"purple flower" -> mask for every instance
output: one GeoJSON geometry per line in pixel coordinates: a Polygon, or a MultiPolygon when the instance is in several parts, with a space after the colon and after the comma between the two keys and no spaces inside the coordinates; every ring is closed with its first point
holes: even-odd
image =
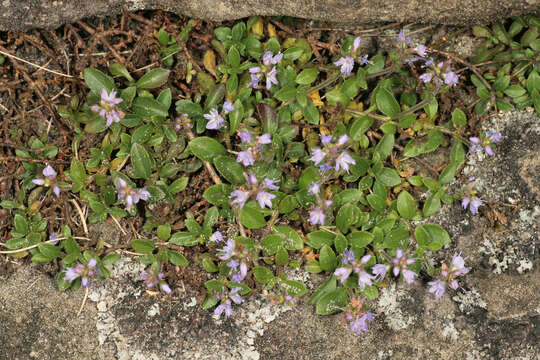
{"type": "Polygon", "coordinates": [[[501,141],[502,139],[502,134],[499,132],[495,132],[490,130],[490,131],[487,132],[487,135],[491,137],[491,143],[496,143],[501,141]]]}
{"type": "Polygon", "coordinates": [[[450,85],[456,85],[458,82],[458,75],[456,74],[452,71],[449,71],[443,75],[444,81],[445,84],[450,85]]]}
{"type": "Polygon", "coordinates": [[[351,321],[349,325],[349,329],[351,333],[355,332],[359,335],[363,332],[367,332],[368,330],[368,326],[367,322],[369,321],[370,322],[374,320],[374,316],[375,314],[371,312],[367,312],[355,320],[352,320],[352,316],[351,317],[351,321]]]}
{"type": "Polygon", "coordinates": [[[49,237],[49,241],[50,241],[49,243],[53,245],[57,245],[59,241],[60,240],[55,240],[58,238],[56,234],[53,232],[52,232],[49,237]]]}
{"type": "Polygon", "coordinates": [[[220,316],[223,312],[225,313],[225,317],[228,317],[233,315],[234,313],[232,309],[231,302],[228,298],[226,301],[217,306],[215,310],[214,311],[214,315],[220,316]]]}
{"type": "Polygon", "coordinates": [[[234,273],[234,274],[232,277],[232,281],[236,282],[240,282],[244,280],[247,274],[248,269],[246,264],[245,263],[241,263],[239,267],[239,271],[234,273]]]}
{"type": "Polygon", "coordinates": [[[202,115],[208,120],[209,120],[206,126],[207,129],[218,130],[222,128],[225,122],[225,120],[221,116],[216,109],[212,109],[211,108],[210,113],[202,115]]]}
{"type": "Polygon", "coordinates": [[[452,269],[455,273],[456,276],[465,274],[469,272],[470,268],[465,267],[464,264],[464,260],[460,253],[455,253],[452,258],[452,269]]]}
{"type": "Polygon", "coordinates": [[[337,145],[341,146],[347,143],[350,139],[348,135],[344,135],[340,136],[338,140],[337,145]]]}
{"type": "Polygon", "coordinates": [[[313,148],[312,151],[312,156],[309,160],[313,161],[315,164],[316,165],[323,161],[323,160],[326,155],[324,151],[319,148],[313,148]]]}
{"type": "Polygon", "coordinates": [[[470,137],[469,140],[471,143],[470,152],[478,152],[482,151],[483,147],[480,144],[480,139],[477,137],[470,137]]]}
{"type": "Polygon", "coordinates": [[[259,144],[265,145],[266,144],[272,144],[271,135],[267,133],[260,135],[258,140],[259,144]]]}
{"type": "Polygon", "coordinates": [[[81,285],[84,287],[89,287],[91,283],[91,278],[95,277],[99,272],[98,268],[96,270],[97,260],[93,258],[86,264],[88,265],[78,264],[74,267],[68,268],[66,269],[65,274],[63,280],[66,281],[72,282],[79,277],[81,278],[81,285]]]}
{"type": "Polygon", "coordinates": [[[359,62],[361,65],[365,65],[369,63],[369,64],[373,64],[373,62],[369,60],[369,55],[365,54],[367,55],[362,56],[362,57],[359,62]]]}
{"type": "Polygon", "coordinates": [[[478,208],[483,205],[483,201],[477,197],[473,197],[471,202],[471,199],[465,196],[462,200],[462,205],[463,209],[466,209],[469,205],[469,209],[472,215],[476,215],[478,212],[478,208]]]}
{"type": "Polygon", "coordinates": [[[308,193],[312,195],[316,195],[320,193],[320,184],[316,182],[312,182],[309,186],[308,191],[308,193]]]}
{"type": "Polygon", "coordinates": [[[407,258],[402,249],[397,248],[396,253],[396,257],[392,260],[393,268],[393,272],[394,276],[398,276],[401,271],[403,275],[405,280],[408,284],[412,283],[417,275],[414,271],[408,270],[408,265],[413,264],[416,260],[412,258],[407,258]]]}
{"type": "Polygon", "coordinates": [[[276,77],[277,71],[275,65],[266,75],[266,89],[269,90],[271,89],[272,84],[278,85],[278,81],[276,77]]]}
{"type": "Polygon", "coordinates": [[[230,259],[233,255],[235,248],[235,243],[232,239],[228,239],[225,246],[222,249],[218,250],[218,258],[224,261],[230,259]]]}
{"type": "Polygon", "coordinates": [[[404,43],[410,44],[412,40],[411,39],[410,37],[406,37],[405,35],[405,31],[403,30],[401,30],[398,35],[398,42],[401,44],[406,44],[404,43]]]}
{"type": "Polygon", "coordinates": [[[360,272],[358,276],[358,284],[362,291],[363,290],[364,290],[366,285],[372,285],[372,280],[376,279],[375,278],[374,276],[369,274],[366,272],[360,272]]]}
{"type": "Polygon", "coordinates": [[[309,222],[313,225],[324,225],[325,217],[324,211],[319,207],[318,206],[309,212],[309,222]]]}
{"type": "Polygon", "coordinates": [[[356,37],[353,42],[353,46],[352,51],[353,54],[356,53],[356,52],[360,46],[361,41],[361,37],[356,37]]]}
{"type": "Polygon", "coordinates": [[[71,282],[73,281],[81,275],[82,271],[79,267],[80,264],[76,265],[78,266],[68,268],[66,269],[64,279],[62,280],[71,282]]]}
{"type": "Polygon", "coordinates": [[[272,201],[276,196],[276,195],[263,191],[261,191],[257,194],[256,199],[258,202],[260,207],[263,208],[267,205],[270,210],[272,207],[272,201]]]}
{"type": "Polygon", "coordinates": [[[320,136],[321,142],[324,145],[329,145],[332,139],[332,135],[325,135],[322,133],[318,136],[320,136]]]}
{"type": "Polygon", "coordinates": [[[244,301],[240,295],[238,293],[241,289],[241,287],[236,287],[232,289],[231,290],[229,293],[229,297],[235,304],[239,304],[243,302],[244,301]]]}
{"type": "Polygon", "coordinates": [[[151,196],[149,192],[144,187],[140,189],[135,189],[130,186],[123,178],[118,177],[116,181],[116,188],[118,200],[119,200],[125,204],[129,212],[133,205],[138,203],[140,200],[147,201],[151,196]]]}
{"type": "Polygon", "coordinates": [[[416,48],[416,52],[421,58],[425,57],[427,53],[427,49],[425,45],[421,44],[419,44],[416,48]]]}
{"type": "Polygon", "coordinates": [[[117,99],[115,90],[111,90],[110,94],[107,93],[106,89],[102,89],[100,103],[99,105],[96,104],[91,106],[90,109],[94,112],[98,113],[100,117],[105,118],[107,127],[111,125],[114,121],[116,123],[120,121],[124,116],[123,112],[118,110],[117,105],[123,101],[122,97],[117,99]]]}
{"type": "Polygon", "coordinates": [[[170,294],[172,291],[168,285],[168,284],[164,282],[163,281],[160,285],[161,290],[165,292],[166,294],[170,294]]]}
{"type": "Polygon", "coordinates": [[[215,242],[218,243],[222,241],[223,241],[223,236],[220,231],[216,231],[210,236],[210,240],[215,242]]]}
{"type": "Polygon", "coordinates": [[[241,190],[236,190],[231,193],[230,198],[232,199],[232,203],[233,205],[237,204],[240,209],[245,205],[245,203],[250,195],[246,192],[241,190]]]}
{"type": "Polygon", "coordinates": [[[238,135],[239,136],[242,143],[248,143],[252,141],[252,136],[250,132],[246,131],[241,131],[243,132],[239,132],[238,135]]]}
{"type": "Polygon", "coordinates": [[[445,290],[445,283],[440,280],[436,280],[428,282],[428,285],[430,285],[429,292],[434,293],[434,294],[437,300],[438,299],[444,294],[445,290]]]}
{"type": "Polygon", "coordinates": [[[224,102],[223,109],[226,112],[224,113],[229,113],[231,112],[235,109],[231,101],[228,100],[224,102]]]}
{"type": "Polygon", "coordinates": [[[354,252],[350,250],[346,250],[343,255],[341,259],[342,263],[345,265],[351,264],[355,259],[355,257],[354,252]]]}
{"type": "Polygon", "coordinates": [[[354,59],[350,56],[345,56],[334,62],[334,65],[339,66],[340,66],[340,72],[344,75],[342,76],[346,77],[350,76],[354,66],[354,59]]]}
{"type": "Polygon", "coordinates": [[[375,276],[375,280],[378,281],[382,281],[384,278],[388,269],[386,265],[381,264],[377,264],[372,267],[372,272],[375,276]]]}
{"type": "Polygon", "coordinates": [[[283,58],[283,54],[280,52],[274,56],[272,51],[266,51],[263,55],[263,64],[268,67],[273,64],[273,65],[277,65],[281,60],[283,58]]]}
{"type": "Polygon", "coordinates": [[[254,173],[250,171],[248,174],[244,173],[244,177],[247,183],[253,187],[257,187],[258,183],[257,179],[254,173]]]}
{"type": "Polygon", "coordinates": [[[48,178],[49,180],[53,180],[56,177],[57,173],[50,165],[47,165],[43,170],[42,172],[44,176],[48,178]]]}
{"type": "Polygon", "coordinates": [[[340,154],[336,160],[335,168],[336,172],[342,169],[348,172],[349,170],[349,164],[354,166],[355,162],[355,160],[345,151],[340,154]]]}
{"type": "Polygon", "coordinates": [[[350,268],[344,267],[339,267],[341,268],[337,268],[334,272],[334,275],[339,278],[340,278],[340,282],[343,283],[347,280],[350,275],[352,271],[350,268]]]}
{"type": "Polygon", "coordinates": [[[250,86],[254,89],[257,89],[260,76],[260,68],[258,67],[253,67],[249,69],[250,75],[251,77],[249,85],[250,86]]]}
{"type": "Polygon", "coordinates": [[[274,179],[269,179],[265,178],[263,182],[264,183],[264,187],[270,190],[277,191],[279,190],[279,187],[274,184],[280,180],[274,179]]]}
{"type": "Polygon", "coordinates": [[[424,83],[429,83],[432,79],[432,73],[425,73],[419,76],[420,80],[424,83]]]}
{"type": "Polygon", "coordinates": [[[244,166],[246,167],[254,164],[254,159],[252,153],[249,151],[242,151],[238,153],[237,157],[236,162],[240,163],[244,166]]]}
{"type": "Polygon", "coordinates": [[[42,171],[42,173],[45,178],[38,178],[32,179],[32,183],[33,183],[39,186],[44,185],[51,188],[54,194],[58,197],[59,197],[60,193],[60,188],[56,183],[55,179],[56,179],[57,172],[49,165],[47,165],[42,171]]]}

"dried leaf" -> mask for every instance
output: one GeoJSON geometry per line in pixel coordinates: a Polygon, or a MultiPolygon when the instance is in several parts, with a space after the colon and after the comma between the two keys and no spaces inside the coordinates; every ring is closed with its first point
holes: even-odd
{"type": "Polygon", "coordinates": [[[216,76],[216,69],[215,71],[216,65],[216,58],[215,54],[212,49],[211,51],[210,49],[205,52],[203,59],[203,64],[207,71],[208,70],[215,78],[216,76]]]}

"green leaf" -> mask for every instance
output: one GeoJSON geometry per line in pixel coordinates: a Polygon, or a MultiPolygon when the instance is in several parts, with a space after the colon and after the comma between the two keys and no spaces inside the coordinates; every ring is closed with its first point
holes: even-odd
{"type": "Polygon", "coordinates": [[[453,111],[452,116],[452,121],[455,127],[464,126],[468,125],[467,124],[467,121],[465,113],[461,110],[462,109],[457,108],[453,111]]]}
{"type": "Polygon", "coordinates": [[[376,104],[378,109],[384,114],[392,118],[396,116],[400,112],[400,108],[399,104],[393,95],[393,94],[384,88],[380,87],[377,91],[376,96],[376,104]]]}
{"type": "Polygon", "coordinates": [[[173,265],[183,267],[188,266],[189,262],[185,257],[184,255],[176,251],[170,250],[168,250],[168,254],[169,260],[173,265]]]}
{"type": "Polygon", "coordinates": [[[499,77],[493,84],[493,88],[498,91],[504,91],[509,85],[511,79],[509,75],[504,75],[506,76],[499,77]]]}
{"type": "Polygon", "coordinates": [[[216,140],[212,138],[208,137],[197,137],[189,142],[189,147],[193,154],[199,158],[204,161],[211,162],[216,157],[220,155],[226,155],[227,153],[226,149],[216,140]]]}
{"type": "Polygon", "coordinates": [[[296,87],[292,85],[287,85],[289,86],[285,86],[276,92],[274,95],[275,98],[283,102],[286,102],[292,99],[296,96],[296,87]]]}
{"type": "Polygon", "coordinates": [[[277,252],[279,248],[283,246],[284,239],[280,236],[276,234],[272,234],[267,236],[261,240],[261,246],[264,253],[268,255],[272,255],[276,253],[277,252]]]}
{"type": "Polygon", "coordinates": [[[157,101],[151,98],[146,97],[142,97],[138,96],[133,102],[132,108],[135,114],[144,117],[158,116],[163,117],[168,117],[168,107],[157,101]]]}
{"type": "Polygon", "coordinates": [[[131,241],[131,246],[135,251],[136,252],[144,254],[152,254],[155,248],[153,242],[147,239],[135,239],[131,241]]]}
{"type": "Polygon", "coordinates": [[[199,241],[196,235],[190,232],[176,232],[170,237],[169,242],[173,244],[181,246],[185,246],[187,247],[196,245],[200,242],[199,241]]]}
{"type": "Polygon", "coordinates": [[[239,218],[242,224],[249,229],[258,229],[264,227],[266,224],[264,217],[258,205],[253,201],[249,201],[251,202],[246,203],[239,213],[239,218]]]}
{"type": "Polygon", "coordinates": [[[289,295],[294,296],[300,296],[306,293],[308,291],[307,290],[306,286],[302,283],[298,281],[292,280],[288,280],[288,279],[282,281],[282,288],[284,288],[289,295]]]}
{"type": "Polygon", "coordinates": [[[340,208],[337,214],[336,219],[336,226],[344,233],[348,232],[349,227],[357,221],[358,215],[360,212],[359,208],[355,205],[348,203],[340,208]]]}
{"type": "Polygon", "coordinates": [[[441,205],[440,203],[440,199],[437,197],[435,197],[435,194],[433,194],[427,198],[425,204],[424,202],[423,211],[424,217],[428,217],[434,214],[439,210],[441,205]]]}
{"type": "Polygon", "coordinates": [[[266,284],[275,278],[274,274],[268,269],[265,267],[259,266],[257,266],[253,268],[253,273],[256,280],[261,283],[266,284]]]}
{"type": "Polygon", "coordinates": [[[220,175],[224,177],[228,181],[232,184],[240,185],[246,182],[243,175],[243,167],[230,156],[222,155],[224,156],[218,156],[213,159],[213,163],[220,175]]]}
{"type": "Polygon", "coordinates": [[[48,258],[53,259],[61,256],[61,252],[58,246],[55,246],[49,243],[40,243],[38,247],[39,250],[41,254],[48,258]]]}
{"type": "Polygon", "coordinates": [[[374,235],[368,232],[364,231],[355,231],[350,233],[347,237],[352,247],[358,248],[362,248],[373,242],[374,238],[374,235]]]}
{"type": "Polygon", "coordinates": [[[317,260],[307,260],[306,263],[304,267],[307,272],[316,274],[321,272],[322,270],[317,260]]]}
{"type": "Polygon", "coordinates": [[[206,189],[203,194],[203,198],[213,205],[220,206],[228,206],[229,196],[232,191],[231,185],[226,184],[215,184],[206,189]]]}
{"type": "Polygon", "coordinates": [[[348,300],[347,289],[342,288],[331,291],[328,292],[317,301],[316,310],[317,315],[329,315],[338,312],[342,311],[347,304],[348,300]]]}
{"type": "Polygon", "coordinates": [[[326,245],[325,245],[321,248],[320,253],[319,262],[322,269],[328,272],[333,272],[337,265],[337,261],[336,256],[334,252],[330,246],[326,245]]]}
{"type": "Polygon", "coordinates": [[[152,124],[146,124],[137,128],[133,133],[131,138],[131,142],[134,143],[143,144],[147,142],[151,137],[153,133],[154,129],[154,125],[152,124]]]}
{"type": "Polygon", "coordinates": [[[236,68],[240,65],[241,57],[240,59],[240,54],[234,45],[229,50],[227,56],[227,63],[233,67],[231,68],[236,68]]]}
{"type": "Polygon", "coordinates": [[[206,109],[209,110],[213,108],[217,108],[218,105],[221,104],[225,96],[225,91],[226,93],[225,86],[222,84],[218,84],[211,89],[207,96],[205,106],[206,109]]]}
{"type": "Polygon", "coordinates": [[[157,229],[157,235],[160,240],[165,241],[166,241],[170,238],[171,234],[171,226],[167,224],[163,225],[159,225],[157,229]]]}
{"type": "Polygon", "coordinates": [[[85,68],[83,71],[83,76],[86,83],[92,92],[99,96],[101,95],[102,89],[106,89],[109,94],[114,87],[114,80],[109,76],[96,69],[92,68],[85,68]]]}
{"type": "Polygon", "coordinates": [[[53,259],[46,256],[41,253],[36,253],[38,254],[33,255],[31,259],[32,262],[37,263],[47,263],[52,261],[53,259]]]}
{"type": "Polygon", "coordinates": [[[404,218],[409,220],[413,218],[416,214],[416,210],[415,201],[411,194],[404,190],[398,195],[397,202],[397,208],[400,215],[404,218]]]}
{"type": "Polygon", "coordinates": [[[309,299],[309,303],[311,304],[315,304],[326,294],[335,290],[337,286],[337,278],[333,275],[332,275],[315,290],[312,294],[309,299]]]}
{"type": "Polygon", "coordinates": [[[318,230],[310,233],[307,235],[307,239],[306,243],[311,247],[315,249],[319,249],[323,247],[325,245],[330,246],[332,245],[334,241],[335,235],[328,232],[322,230],[318,230]]]}
{"type": "Polygon", "coordinates": [[[189,179],[188,177],[183,177],[179,178],[169,185],[168,189],[171,194],[173,195],[184,190],[187,186],[189,179]]]}
{"type": "Polygon", "coordinates": [[[393,134],[387,134],[380,140],[375,149],[378,153],[379,153],[381,161],[385,159],[389,156],[392,151],[393,147],[394,147],[395,139],[393,134]]]}
{"type": "Polygon", "coordinates": [[[159,68],[151,70],[140,78],[135,84],[137,88],[142,89],[152,89],[157,88],[161,86],[167,82],[170,72],[171,71],[159,68]]]}
{"type": "Polygon", "coordinates": [[[303,242],[300,236],[295,230],[288,226],[276,226],[272,229],[284,239],[284,247],[288,250],[299,250],[303,248],[303,242]]]}
{"type": "Polygon", "coordinates": [[[289,256],[287,250],[282,247],[280,247],[276,253],[275,257],[275,261],[276,265],[280,266],[284,266],[288,264],[289,260],[289,256]]]}
{"type": "Polygon", "coordinates": [[[349,242],[345,236],[341,234],[340,234],[336,236],[334,240],[334,246],[338,254],[343,253],[348,247],[349,242]]]}
{"type": "Polygon", "coordinates": [[[109,265],[113,264],[120,258],[120,254],[118,253],[109,253],[103,257],[101,261],[103,265],[109,265]]]}
{"type": "Polygon", "coordinates": [[[312,83],[316,79],[319,72],[317,68],[313,67],[315,68],[309,68],[305,69],[300,72],[295,80],[297,84],[306,85],[308,85],[312,83]]]}
{"type": "Polygon", "coordinates": [[[451,162],[446,166],[440,174],[439,177],[439,181],[442,185],[447,184],[452,181],[456,173],[458,165],[457,163],[453,163],[451,162]]]}
{"type": "Polygon", "coordinates": [[[13,222],[14,222],[15,230],[19,233],[25,235],[28,233],[28,225],[27,221],[25,217],[19,214],[15,214],[13,222]]]}
{"type": "Polygon", "coordinates": [[[128,81],[133,82],[134,80],[132,76],[131,76],[129,72],[123,64],[116,62],[109,66],[109,73],[114,76],[122,76],[128,80],[128,81]]]}
{"type": "Polygon", "coordinates": [[[451,241],[450,237],[446,231],[441,227],[437,225],[431,224],[426,224],[420,226],[415,229],[415,235],[417,236],[420,234],[421,237],[427,234],[428,240],[422,238],[422,242],[428,242],[429,250],[438,250],[445,245],[450,243],[451,241]],[[420,227],[422,230],[416,230],[420,227]],[[424,229],[425,233],[421,233],[424,229]]]}
{"type": "Polygon", "coordinates": [[[368,194],[366,198],[368,202],[369,205],[375,210],[379,211],[383,211],[387,208],[386,199],[380,197],[375,194],[368,194]]]}
{"type": "Polygon", "coordinates": [[[396,186],[400,184],[401,182],[401,178],[397,172],[393,169],[388,168],[384,167],[377,175],[376,173],[376,179],[382,183],[386,186],[396,186]]]}
{"type": "Polygon", "coordinates": [[[134,174],[136,178],[141,178],[146,179],[150,178],[152,171],[152,167],[153,162],[151,156],[143,145],[137,143],[133,143],[131,147],[130,156],[131,154],[131,162],[133,166],[134,170],[134,174]]]}

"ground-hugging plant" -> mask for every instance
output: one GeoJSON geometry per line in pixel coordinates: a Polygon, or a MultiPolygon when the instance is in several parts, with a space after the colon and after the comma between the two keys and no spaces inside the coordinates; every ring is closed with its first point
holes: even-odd
{"type": "MultiPolygon", "coordinates": [[[[375,315],[368,307],[378,297],[379,289],[395,281],[410,284],[418,280],[420,273],[430,279],[429,289],[438,299],[447,289],[458,290],[456,277],[468,273],[463,257],[457,253],[437,270],[428,263],[429,254],[452,242],[444,228],[421,221],[436,213],[443,203],[450,204],[457,197],[474,215],[482,204],[471,182],[461,194],[449,194],[449,185],[466,157],[465,147],[492,155],[502,135],[492,132],[479,137],[465,138],[466,119],[464,111],[455,108],[449,120],[438,115],[439,95],[450,90],[460,81],[451,58],[443,58],[399,32],[395,51],[370,57],[363,52],[361,37],[348,36],[343,42],[340,53],[325,64],[312,60],[312,50],[306,39],[265,36],[261,29],[262,18],[254,17],[230,27],[217,27],[212,45],[221,58],[217,65],[204,58],[212,76],[200,71],[195,73],[200,92],[192,98],[178,98],[173,109],[173,91],[166,86],[170,71],[155,67],[137,80],[119,63],[111,64],[108,75],[98,69],[86,68],[82,74],[90,92],[83,103],[77,97],[59,113],[71,121],[77,134],[73,145],[75,149],[93,133],[100,139],[86,154],[74,158],[61,177],[52,166],[39,167],[27,162],[20,198],[1,204],[14,212],[14,228],[6,245],[10,253],[23,257],[30,253],[34,262],[50,262],[60,259],[64,269],[57,278],[60,290],[89,287],[92,279],[109,276],[107,266],[115,262],[120,254],[108,252],[99,244],[92,250],[83,250],[67,225],[45,241],[47,224],[32,205],[47,187],[56,197],[65,192],[76,195],[91,207],[90,224],[132,216],[143,216],[145,230],[156,237],[131,239],[131,247],[140,262],[148,266],[141,276],[147,287],[172,293],[163,272],[164,265],[189,266],[184,250],[198,245],[201,253],[196,262],[216,277],[206,282],[207,295],[201,307],[229,317],[253,288],[264,289],[274,301],[291,305],[308,290],[304,284],[287,276],[286,267],[327,274],[327,280],[308,297],[320,316],[342,312],[353,333],[365,332],[375,315]],[[213,182],[201,195],[209,205],[202,218],[186,211],[183,221],[186,231],[174,231],[168,221],[153,214],[151,209],[165,203],[175,203],[188,184],[190,175],[204,167],[213,182]],[[448,162],[441,172],[431,169],[432,177],[408,165],[406,159],[416,159],[441,147],[451,147],[448,162]]],[[[174,37],[160,30],[158,38],[166,66],[172,66],[169,55],[180,50],[174,37]]],[[[186,42],[189,30],[179,35],[178,44],[186,42]]]]}

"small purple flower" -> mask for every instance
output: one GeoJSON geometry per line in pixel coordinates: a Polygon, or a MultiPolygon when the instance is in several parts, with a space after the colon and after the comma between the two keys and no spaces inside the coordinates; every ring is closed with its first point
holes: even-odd
{"type": "Polygon", "coordinates": [[[258,139],[259,144],[265,145],[267,144],[271,144],[272,142],[271,135],[267,133],[260,135],[258,139]]]}
{"type": "Polygon", "coordinates": [[[272,208],[272,198],[273,200],[276,196],[276,195],[263,191],[261,191],[257,194],[256,199],[258,202],[260,207],[263,208],[266,206],[270,209],[272,208]]]}
{"type": "Polygon", "coordinates": [[[56,184],[56,180],[57,172],[49,165],[47,165],[42,171],[44,178],[36,178],[32,180],[32,184],[33,183],[40,186],[44,185],[51,188],[54,194],[58,197],[60,196],[60,187],[56,184]]]}
{"type": "Polygon", "coordinates": [[[361,36],[360,38],[359,36],[354,39],[353,44],[352,52],[353,54],[356,53],[356,52],[360,46],[361,42],[361,36]]]}
{"type": "Polygon", "coordinates": [[[335,168],[336,172],[342,169],[348,172],[349,170],[349,164],[354,166],[355,162],[355,160],[345,151],[340,154],[336,160],[335,168]]]}
{"type": "Polygon", "coordinates": [[[462,205],[463,209],[466,209],[469,205],[469,209],[472,215],[476,215],[478,212],[478,208],[483,205],[483,201],[477,197],[473,197],[471,202],[471,199],[465,196],[462,200],[462,205]]]}
{"type": "Polygon", "coordinates": [[[344,265],[348,265],[352,263],[355,259],[355,256],[353,251],[349,250],[345,250],[341,260],[344,265]]]}
{"type": "Polygon", "coordinates": [[[118,200],[119,200],[125,204],[128,211],[136,204],[141,200],[146,201],[151,197],[150,193],[144,187],[140,189],[135,189],[130,186],[123,178],[118,177],[116,181],[116,188],[118,200]]]}
{"type": "Polygon", "coordinates": [[[359,335],[363,332],[367,332],[368,330],[368,321],[371,322],[374,320],[374,316],[375,314],[371,312],[367,312],[360,316],[361,317],[354,319],[356,320],[352,320],[352,315],[351,317],[351,321],[349,325],[349,329],[351,333],[355,332],[359,335]]]}
{"type": "Polygon", "coordinates": [[[487,135],[491,137],[491,143],[496,143],[501,141],[502,139],[502,134],[499,132],[495,132],[490,130],[490,131],[487,132],[487,135]]]}
{"type": "Polygon", "coordinates": [[[94,112],[99,114],[99,116],[106,119],[106,127],[110,126],[113,122],[117,123],[124,117],[124,113],[117,108],[117,105],[123,101],[122,97],[117,99],[115,90],[111,90],[110,94],[108,94],[106,89],[102,89],[100,103],[99,105],[97,104],[91,106],[90,109],[94,112]]]}
{"type": "Polygon", "coordinates": [[[352,271],[350,268],[344,267],[339,267],[341,268],[337,268],[334,272],[334,275],[339,278],[340,278],[340,282],[343,283],[347,280],[350,275],[352,271]]]}
{"type": "Polygon", "coordinates": [[[78,264],[74,267],[66,269],[65,274],[63,280],[66,281],[72,282],[79,277],[81,278],[81,285],[84,287],[89,287],[91,284],[91,279],[99,273],[99,269],[96,269],[97,263],[96,259],[93,258],[89,260],[88,265],[78,264]]]}
{"type": "Polygon", "coordinates": [[[241,190],[236,190],[231,193],[230,197],[232,200],[232,204],[235,205],[236,203],[241,210],[245,204],[249,196],[250,195],[246,192],[241,190]]]}
{"type": "Polygon", "coordinates": [[[324,151],[319,148],[313,148],[312,151],[312,156],[309,160],[313,161],[315,164],[316,165],[323,161],[323,160],[326,155],[324,151]]]}
{"type": "Polygon", "coordinates": [[[56,177],[57,173],[50,165],[47,165],[43,170],[42,174],[50,180],[52,180],[56,177]]]}
{"type": "Polygon", "coordinates": [[[220,231],[215,231],[210,237],[210,241],[214,241],[214,242],[218,243],[223,241],[223,236],[220,231]]]}
{"type": "Polygon", "coordinates": [[[452,269],[455,270],[456,277],[458,275],[462,275],[468,273],[471,269],[464,266],[464,260],[460,253],[454,253],[453,257],[452,258],[452,269]]]}
{"type": "Polygon", "coordinates": [[[419,76],[420,80],[424,83],[429,83],[432,79],[432,73],[425,73],[419,76]]]}
{"type": "Polygon", "coordinates": [[[480,139],[477,137],[470,137],[469,140],[471,143],[470,152],[478,152],[482,151],[483,148],[481,144],[480,146],[480,139]]]}
{"type": "Polygon", "coordinates": [[[329,145],[332,139],[332,134],[326,135],[322,133],[318,136],[320,136],[321,142],[324,145],[329,145]]]}
{"type": "Polygon", "coordinates": [[[263,182],[264,183],[264,187],[270,190],[277,191],[279,190],[279,187],[274,184],[280,180],[274,179],[269,179],[265,178],[263,182]]]}
{"type": "Polygon", "coordinates": [[[360,272],[358,275],[358,284],[361,290],[365,290],[365,286],[371,286],[372,284],[372,280],[374,280],[376,278],[372,275],[371,275],[364,271],[365,272],[360,272]]]}
{"type": "Polygon", "coordinates": [[[347,143],[350,139],[348,135],[344,135],[340,136],[338,140],[337,145],[341,146],[347,143]]]}
{"type": "Polygon", "coordinates": [[[308,193],[312,195],[316,195],[320,193],[320,184],[316,182],[312,182],[309,186],[308,191],[308,193]]]}
{"type": "Polygon", "coordinates": [[[444,294],[445,290],[445,283],[440,280],[436,280],[428,282],[428,285],[430,285],[429,292],[434,293],[436,299],[438,299],[444,294]]]}
{"type": "Polygon", "coordinates": [[[414,278],[418,275],[414,271],[408,270],[408,266],[414,263],[416,260],[412,258],[407,258],[402,249],[397,248],[396,253],[396,257],[392,260],[393,268],[393,272],[394,276],[398,276],[401,271],[403,275],[405,280],[409,284],[414,283],[414,278]]]}
{"type": "Polygon", "coordinates": [[[344,75],[342,76],[346,77],[350,76],[354,66],[354,59],[350,56],[345,56],[334,62],[334,65],[339,66],[340,66],[340,72],[344,75]]]}
{"type": "Polygon", "coordinates": [[[325,217],[324,211],[319,207],[318,206],[309,212],[309,222],[313,225],[324,225],[325,217]]]}
{"type": "Polygon", "coordinates": [[[426,56],[427,52],[427,47],[425,45],[421,44],[419,44],[416,48],[416,52],[420,57],[424,58],[426,56]]]}
{"type": "Polygon", "coordinates": [[[369,60],[369,55],[365,54],[366,55],[363,55],[359,62],[361,64],[359,65],[373,64],[373,62],[369,60]]]}
{"type": "Polygon", "coordinates": [[[250,81],[249,86],[250,86],[254,89],[258,89],[258,86],[259,80],[261,76],[259,67],[251,67],[249,70],[251,78],[250,81]]]}
{"type": "Polygon", "coordinates": [[[388,267],[385,265],[381,264],[377,264],[372,267],[372,272],[375,276],[375,280],[378,281],[382,281],[385,277],[388,267]]]}
{"type": "Polygon", "coordinates": [[[241,131],[243,132],[239,132],[238,135],[239,136],[242,143],[248,143],[252,141],[252,136],[250,132],[246,131],[241,131]]]}
{"type": "Polygon", "coordinates": [[[228,100],[224,102],[223,109],[225,113],[229,113],[233,111],[235,109],[231,101],[228,100]]]}
{"type": "Polygon", "coordinates": [[[244,173],[244,177],[247,183],[253,187],[257,187],[258,186],[258,182],[256,177],[254,173],[250,171],[248,174],[244,173]]]}
{"type": "Polygon", "coordinates": [[[405,31],[403,30],[401,30],[398,35],[398,42],[401,44],[406,44],[404,43],[410,44],[412,40],[410,37],[406,37],[405,35],[405,31]]]}
{"type": "Polygon", "coordinates": [[[278,83],[278,81],[276,77],[277,71],[275,65],[266,75],[266,89],[269,90],[271,89],[272,85],[273,84],[277,85],[278,83]]]}
{"type": "Polygon", "coordinates": [[[208,120],[209,120],[206,126],[207,129],[218,130],[222,128],[225,122],[225,120],[221,116],[216,109],[211,109],[209,114],[205,114],[202,116],[208,120]]]}
{"type": "Polygon", "coordinates": [[[236,162],[240,163],[244,166],[246,167],[254,164],[254,159],[252,153],[249,151],[242,151],[238,153],[237,157],[236,162]]]}
{"type": "Polygon", "coordinates": [[[227,296],[229,297],[225,299],[225,295],[221,294],[215,296],[219,299],[222,299],[223,302],[219,305],[218,305],[214,311],[214,315],[220,316],[223,313],[225,313],[225,317],[231,317],[234,313],[232,309],[232,301],[236,304],[240,304],[244,301],[238,293],[241,289],[240,287],[236,287],[231,290],[227,296]]]}
{"type": "Polygon", "coordinates": [[[170,294],[172,291],[168,285],[168,284],[164,282],[163,281],[160,285],[161,290],[165,292],[166,294],[170,294]]]}
{"type": "Polygon", "coordinates": [[[236,282],[240,282],[244,280],[247,275],[248,269],[246,264],[245,263],[241,263],[239,267],[239,271],[235,271],[235,272],[232,277],[232,281],[236,282]]]}
{"type": "Polygon", "coordinates": [[[214,315],[220,316],[223,312],[225,313],[225,317],[228,317],[233,315],[234,313],[232,309],[231,302],[228,298],[227,300],[216,307],[214,311],[214,315]]]}
{"type": "Polygon", "coordinates": [[[233,255],[235,248],[236,245],[233,239],[228,239],[225,246],[222,249],[218,250],[218,258],[224,261],[230,259],[233,255]]]}
{"type": "Polygon", "coordinates": [[[450,85],[452,86],[457,84],[459,78],[457,74],[456,75],[453,71],[449,71],[443,75],[444,81],[445,84],[450,85]]]}
{"type": "Polygon", "coordinates": [[[57,245],[59,241],[60,240],[55,240],[59,237],[53,232],[52,232],[49,237],[49,241],[50,241],[49,243],[53,245],[57,245]]]}
{"type": "Polygon", "coordinates": [[[276,65],[282,60],[283,56],[284,55],[280,52],[274,56],[272,51],[266,51],[263,55],[263,64],[268,67],[271,65],[276,65]]]}

